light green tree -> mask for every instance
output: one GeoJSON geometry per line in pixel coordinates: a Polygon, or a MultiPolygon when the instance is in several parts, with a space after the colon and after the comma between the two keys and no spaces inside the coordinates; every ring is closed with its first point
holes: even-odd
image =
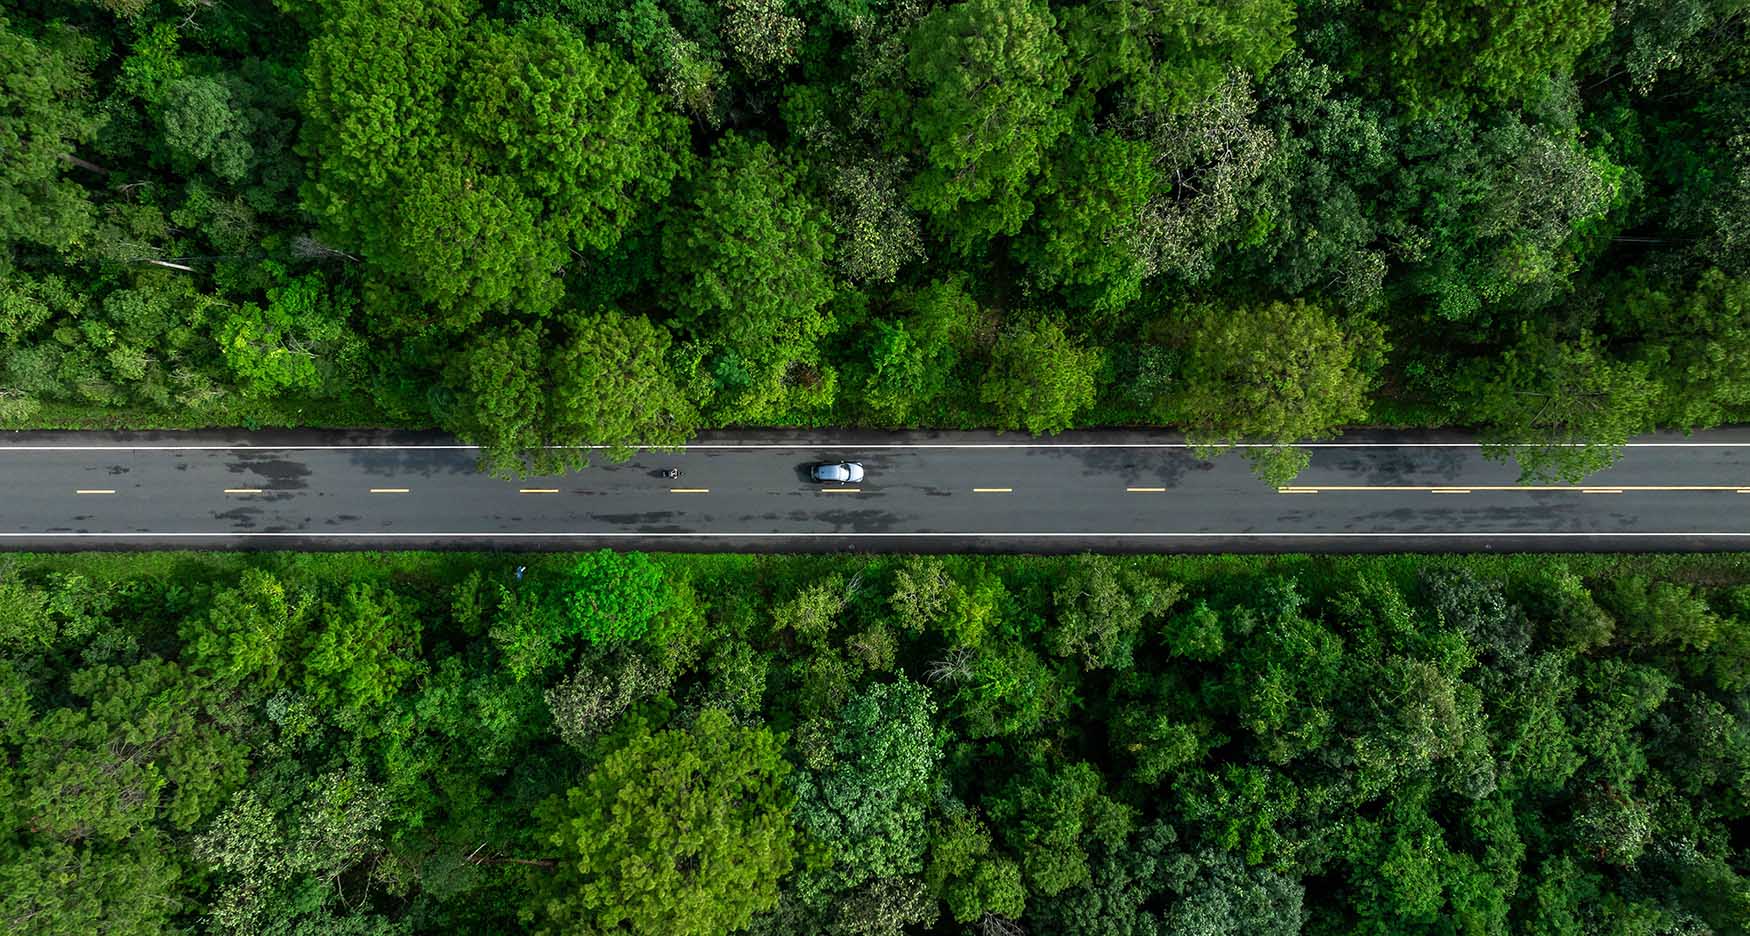
{"type": "Polygon", "coordinates": [[[828,265],[833,239],[825,212],[801,191],[798,170],[769,145],[730,134],[717,144],[704,170],[693,181],[684,203],[667,218],[662,237],[662,258],[668,275],[666,292],[674,319],[709,345],[703,362],[707,413],[718,420],[749,421],[773,417],[797,389],[791,377],[794,366],[818,360],[817,343],[833,324],[823,309],[835,293],[828,265]]]}
{"type": "Polygon", "coordinates": [[[1305,466],[1309,457],[1293,443],[1330,436],[1341,426],[1366,416],[1366,394],[1384,344],[1378,332],[1365,322],[1352,322],[1347,328],[1316,307],[1297,301],[1272,303],[1243,310],[1204,309],[1195,313],[1185,327],[1183,368],[1177,393],[1163,403],[1205,453],[1216,453],[1236,442],[1270,443],[1272,447],[1247,449],[1246,455],[1261,478],[1274,485],[1288,482],[1305,466]]]}
{"type": "Polygon", "coordinates": [[[1095,378],[1101,362],[1100,352],[1072,339],[1056,321],[1042,320],[1027,328],[1010,333],[999,342],[979,389],[980,399],[991,408],[999,428],[1022,429],[1034,434],[1053,433],[1069,427],[1078,413],[1095,402],[1095,378]]]}
{"type": "Polygon", "coordinates": [[[1572,343],[1531,333],[1497,360],[1480,366],[1471,381],[1475,415],[1483,427],[1484,454],[1496,459],[1512,458],[1520,468],[1522,481],[1559,479],[1573,483],[1616,462],[1630,436],[1649,429],[1660,388],[1644,362],[1611,361],[1595,338],[1587,333],[1572,343]]]}
{"type": "Polygon", "coordinates": [[[1295,5],[1291,0],[1241,0],[1237,2],[1132,0],[1098,0],[1069,6],[1062,13],[1065,37],[1078,68],[1076,77],[1092,90],[1115,88],[1131,106],[1178,108],[1211,93],[1235,68],[1258,78],[1292,48],[1295,5]]]}
{"type": "Polygon", "coordinates": [[[1068,82],[1066,51],[1049,8],[1035,0],[965,0],[936,9],[917,24],[907,38],[906,74],[917,90],[891,89],[883,93],[878,108],[888,116],[895,143],[922,150],[925,166],[914,181],[912,204],[935,218],[962,246],[976,247],[995,234],[1015,234],[1032,210],[1027,189],[1056,139],[1068,129],[1069,113],[1062,101],[1068,82]]]}
{"type": "Polygon", "coordinates": [[[1537,0],[1508,4],[1479,0],[1391,0],[1366,13],[1370,41],[1363,47],[1372,57],[1364,67],[1367,78],[1384,84],[1405,104],[1415,111],[1465,111],[1520,101],[1545,77],[1570,74],[1579,56],[1609,33],[1612,4],[1605,0],[1537,0]]]}
{"type": "Polygon", "coordinates": [[[546,817],[547,840],[562,858],[538,901],[524,913],[543,933],[620,932],[666,936],[711,936],[744,928],[755,913],[776,905],[778,883],[790,870],[797,855],[784,780],[790,769],[781,755],[781,738],[766,729],[737,727],[723,710],[705,709],[686,727],[655,731],[639,717],[615,735],[616,746],[546,817]]]}
{"type": "Polygon", "coordinates": [[[576,446],[607,446],[610,460],[629,458],[636,446],[677,446],[688,438],[697,422],[697,413],[670,375],[669,333],[643,316],[606,310],[568,320],[566,341],[548,358],[553,384],[548,407],[548,444],[576,446]]]}

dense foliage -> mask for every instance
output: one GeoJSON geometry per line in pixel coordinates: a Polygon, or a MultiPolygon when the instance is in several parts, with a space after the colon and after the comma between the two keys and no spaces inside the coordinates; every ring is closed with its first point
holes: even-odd
{"type": "Polygon", "coordinates": [[[1303,559],[647,557],[604,553],[578,557],[205,555],[15,557],[0,570],[0,927],[12,934],[219,933],[954,934],[1734,934],[1750,933],[1750,562],[1731,556],[1303,559]]]}
{"type": "MultiPolygon", "coordinates": [[[[440,426],[486,444],[492,469],[575,463],[541,444],[671,444],[713,425],[987,426],[1046,432],[1092,424],[1171,425],[1216,446],[1238,438],[1307,439],[1359,422],[1476,427],[1535,474],[1573,476],[1607,462],[1628,433],[1750,418],[1750,134],[1750,11],[1743,0],[635,0],[14,0],[0,16],[0,425],[382,424],[440,426]]],[[[1279,479],[1299,464],[1282,456],[1259,467],[1279,479]]]]}

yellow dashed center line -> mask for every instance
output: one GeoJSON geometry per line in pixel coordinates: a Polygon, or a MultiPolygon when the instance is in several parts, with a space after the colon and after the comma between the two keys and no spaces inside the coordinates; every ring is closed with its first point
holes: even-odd
{"type": "Polygon", "coordinates": [[[409,493],[409,488],[371,488],[368,493],[377,494],[402,494],[409,493]]]}
{"type": "Polygon", "coordinates": [[[546,488],[533,489],[529,488],[518,489],[520,494],[556,494],[560,493],[559,489],[546,488]]]}
{"type": "Polygon", "coordinates": [[[258,494],[262,493],[262,489],[246,488],[232,488],[230,489],[224,489],[223,493],[230,495],[235,495],[258,494]]]}
{"type": "Polygon", "coordinates": [[[671,488],[669,493],[684,494],[700,494],[709,493],[709,488],[671,488]]]}
{"type": "Polygon", "coordinates": [[[861,488],[821,488],[822,493],[861,493],[861,488]]]}
{"type": "Polygon", "coordinates": [[[116,493],[114,489],[77,489],[75,493],[79,495],[112,495],[116,493]]]}
{"type": "Polygon", "coordinates": [[[1006,487],[1000,488],[974,488],[973,493],[1011,493],[1013,489],[1006,487]]]}
{"type": "Polygon", "coordinates": [[[1164,493],[1167,489],[1164,487],[1127,487],[1126,491],[1132,493],[1164,493]]]}

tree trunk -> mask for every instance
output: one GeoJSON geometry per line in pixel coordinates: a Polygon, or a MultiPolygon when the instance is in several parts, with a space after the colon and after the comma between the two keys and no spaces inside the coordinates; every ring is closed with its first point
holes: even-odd
{"type": "Polygon", "coordinates": [[[81,168],[104,175],[110,175],[113,171],[69,153],[64,153],[59,158],[81,168]]]}

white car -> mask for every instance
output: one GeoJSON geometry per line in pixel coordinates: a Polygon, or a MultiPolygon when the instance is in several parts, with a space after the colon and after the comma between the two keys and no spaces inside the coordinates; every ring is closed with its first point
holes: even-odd
{"type": "Polygon", "coordinates": [[[864,477],[864,467],[858,463],[851,462],[847,463],[828,463],[815,465],[810,470],[810,474],[813,479],[820,482],[853,483],[861,482],[864,477]]]}

